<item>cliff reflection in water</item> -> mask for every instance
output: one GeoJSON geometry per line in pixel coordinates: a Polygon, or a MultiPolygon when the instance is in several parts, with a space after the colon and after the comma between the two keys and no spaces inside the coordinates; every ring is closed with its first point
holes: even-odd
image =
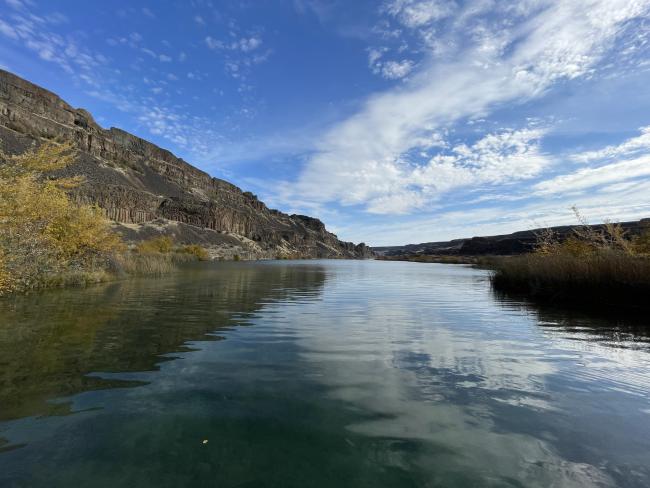
{"type": "Polygon", "coordinates": [[[171,359],[167,354],[189,350],[186,343],[198,340],[220,340],[219,331],[233,326],[248,325],[247,318],[264,303],[277,300],[290,301],[292,296],[316,295],[321,292],[325,278],[324,269],[318,266],[261,266],[221,263],[215,266],[214,273],[196,270],[187,270],[162,279],[132,280],[81,289],[57,290],[0,301],[0,420],[38,415],[59,415],[69,413],[70,403],[51,400],[95,389],[136,386],[141,382],[122,379],[107,379],[89,374],[97,372],[123,373],[157,370],[159,362],[171,359]]]}

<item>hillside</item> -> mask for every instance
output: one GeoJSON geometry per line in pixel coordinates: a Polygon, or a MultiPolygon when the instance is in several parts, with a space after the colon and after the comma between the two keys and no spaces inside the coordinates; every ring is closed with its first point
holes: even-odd
{"type": "Polygon", "coordinates": [[[321,258],[362,258],[371,256],[372,252],[366,245],[340,241],[337,236],[327,231],[319,219],[301,215],[289,215],[269,208],[252,193],[243,191],[231,183],[211,176],[165,150],[143,139],[117,128],[103,129],[86,110],[73,108],[58,96],[11,73],[0,69],[0,149],[14,155],[45,140],[72,141],[79,150],[77,161],[66,172],[85,177],[85,183],[75,191],[74,198],[80,202],[98,204],[115,224],[116,229],[128,240],[137,240],[158,235],[171,235],[180,243],[199,243],[209,248],[214,256],[228,257],[236,254],[247,259],[282,257],[321,258]]]}
{"type": "MultiPolygon", "coordinates": [[[[522,254],[533,250],[536,244],[539,233],[548,229],[532,229],[509,234],[458,239],[448,241],[430,242],[397,246],[373,247],[373,251],[381,256],[393,257],[408,256],[425,256],[429,255],[444,256],[479,256],[500,255],[504,256],[522,254]]],[[[639,221],[623,222],[619,223],[630,236],[638,235],[642,230],[650,226],[650,219],[643,219],[639,221]]],[[[572,234],[576,226],[560,226],[550,228],[561,240],[572,234]]],[[[602,225],[589,226],[597,230],[602,228],[602,225]]]]}

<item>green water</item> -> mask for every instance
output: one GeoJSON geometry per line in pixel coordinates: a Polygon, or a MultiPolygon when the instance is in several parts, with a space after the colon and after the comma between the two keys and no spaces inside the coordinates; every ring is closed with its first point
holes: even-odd
{"type": "Polygon", "coordinates": [[[586,318],[493,297],[484,271],[463,266],[390,262],[318,261],[310,262],[220,263],[192,268],[163,279],[130,281],[76,290],[59,290],[0,302],[0,487],[483,487],[496,486],[531,487],[650,486],[650,341],[643,326],[627,327],[617,320],[586,318]]]}

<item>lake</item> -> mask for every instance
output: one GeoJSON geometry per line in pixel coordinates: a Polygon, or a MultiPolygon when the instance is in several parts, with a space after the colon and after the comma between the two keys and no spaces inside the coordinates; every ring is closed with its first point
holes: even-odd
{"type": "Polygon", "coordinates": [[[193,266],[163,278],[124,281],[80,289],[56,290],[0,301],[0,486],[5,487],[475,487],[650,487],[650,325],[617,318],[589,317],[493,295],[486,271],[460,265],[370,261],[281,261],[248,263],[215,263],[193,266]]]}

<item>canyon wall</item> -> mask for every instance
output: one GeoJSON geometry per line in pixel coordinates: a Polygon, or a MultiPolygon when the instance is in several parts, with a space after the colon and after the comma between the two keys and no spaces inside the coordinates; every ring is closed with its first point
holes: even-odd
{"type": "MultiPolygon", "coordinates": [[[[243,191],[231,183],[211,176],[165,150],[143,139],[117,128],[102,129],[87,111],[73,108],[55,94],[6,71],[0,70],[0,146],[6,153],[18,153],[45,140],[70,141],[79,149],[75,164],[66,169],[67,174],[84,176],[86,182],[73,193],[74,198],[80,202],[98,204],[129,238],[137,239],[140,228],[157,229],[164,233],[165,226],[178,229],[179,222],[187,230],[194,227],[237,238],[251,250],[251,258],[277,256],[339,258],[366,258],[373,254],[366,245],[341,241],[317,219],[300,215],[289,215],[269,208],[252,193],[243,191]]],[[[187,231],[177,235],[184,241],[192,241],[191,236],[205,233],[187,231]]],[[[216,235],[210,242],[221,242],[216,235]]]]}

